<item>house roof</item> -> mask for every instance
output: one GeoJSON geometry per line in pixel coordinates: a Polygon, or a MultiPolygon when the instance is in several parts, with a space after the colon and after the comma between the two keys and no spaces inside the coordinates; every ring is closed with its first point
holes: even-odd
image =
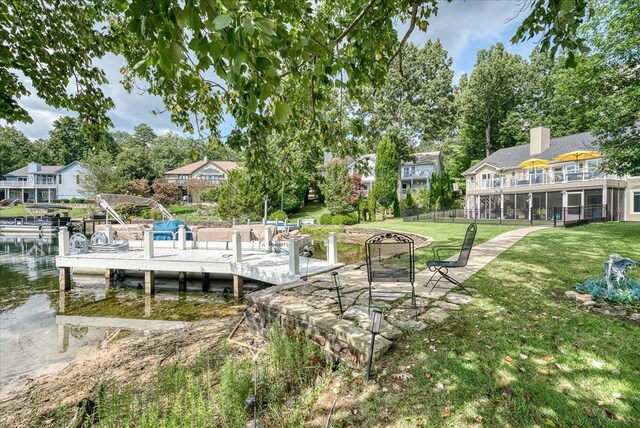
{"type": "Polygon", "coordinates": [[[217,166],[225,172],[232,170],[238,167],[237,163],[230,161],[220,161],[202,160],[165,172],[165,174],[170,175],[176,175],[187,174],[191,175],[203,167],[208,164],[213,164],[217,166]]]}
{"type": "MultiPolygon", "coordinates": [[[[46,175],[53,174],[57,173],[57,172],[62,169],[66,166],[51,166],[41,165],[41,170],[33,173],[35,174],[46,175]]],[[[27,170],[28,166],[23,167],[15,170],[5,174],[5,176],[28,176],[27,170]]]]}
{"type": "Polygon", "coordinates": [[[530,144],[515,146],[498,150],[463,172],[464,175],[474,172],[479,167],[487,164],[497,169],[510,168],[517,168],[520,163],[532,157],[546,160],[553,161],[556,156],[573,151],[580,150],[587,150],[591,151],[599,149],[596,136],[590,132],[586,132],[552,139],[551,138],[549,148],[540,153],[533,156],[530,153],[530,144]]]}
{"type": "Polygon", "coordinates": [[[440,151],[434,151],[432,152],[426,152],[414,153],[411,155],[415,157],[415,162],[405,162],[402,164],[417,164],[432,163],[438,160],[440,155],[440,151]]]}

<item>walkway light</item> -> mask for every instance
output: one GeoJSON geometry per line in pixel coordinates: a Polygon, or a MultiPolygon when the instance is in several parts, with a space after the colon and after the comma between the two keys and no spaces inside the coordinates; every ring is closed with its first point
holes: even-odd
{"type": "Polygon", "coordinates": [[[367,382],[369,380],[372,364],[375,340],[375,336],[379,333],[381,325],[382,317],[382,311],[377,308],[373,308],[370,313],[371,317],[371,322],[370,331],[372,335],[371,340],[369,356],[366,378],[367,382]]]}
{"type": "Polygon", "coordinates": [[[343,315],[343,310],[341,301],[340,288],[340,281],[338,276],[338,272],[333,272],[331,273],[333,281],[333,283],[337,293],[339,308],[341,318],[343,315]]]}

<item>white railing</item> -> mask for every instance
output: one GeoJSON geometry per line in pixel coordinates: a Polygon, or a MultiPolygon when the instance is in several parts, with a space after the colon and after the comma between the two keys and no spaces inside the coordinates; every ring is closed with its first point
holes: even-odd
{"type": "Polygon", "coordinates": [[[56,188],[56,183],[41,183],[30,181],[0,181],[0,187],[13,188],[56,188]]]}
{"type": "Polygon", "coordinates": [[[600,171],[578,171],[569,173],[559,172],[550,172],[534,174],[524,177],[499,177],[474,181],[467,181],[467,189],[478,189],[507,188],[545,185],[565,183],[581,182],[604,179],[617,179],[617,176],[607,175],[600,171]]]}

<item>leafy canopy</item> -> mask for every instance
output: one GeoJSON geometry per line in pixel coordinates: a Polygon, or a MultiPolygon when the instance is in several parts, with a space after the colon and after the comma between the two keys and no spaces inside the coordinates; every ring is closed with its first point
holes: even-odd
{"type": "MultiPolygon", "coordinates": [[[[300,144],[319,144],[329,148],[343,139],[345,135],[335,133],[327,119],[315,120],[318,108],[332,100],[332,88],[341,87],[357,100],[363,86],[379,87],[384,81],[388,65],[399,55],[401,47],[415,28],[426,31],[429,18],[437,12],[437,0],[327,0],[315,2],[302,0],[271,0],[256,2],[233,0],[155,0],[24,0],[9,2],[0,12],[0,85],[3,89],[0,105],[0,118],[11,122],[32,120],[17,101],[34,91],[52,106],[77,111],[91,143],[99,142],[99,131],[111,124],[107,114],[113,103],[100,88],[106,81],[104,72],[93,61],[109,53],[124,55],[126,62],[124,83],[129,90],[139,87],[161,97],[174,122],[187,130],[208,133],[213,140],[223,138],[216,130],[227,114],[238,126],[225,141],[234,148],[261,146],[265,136],[290,126],[308,129],[314,138],[300,138],[300,144]],[[394,26],[398,22],[408,22],[408,32],[400,37],[394,26]]],[[[543,47],[576,50],[584,47],[584,40],[575,36],[576,27],[586,16],[586,0],[538,0],[524,5],[531,11],[513,40],[524,40],[542,32],[543,47]]]]}

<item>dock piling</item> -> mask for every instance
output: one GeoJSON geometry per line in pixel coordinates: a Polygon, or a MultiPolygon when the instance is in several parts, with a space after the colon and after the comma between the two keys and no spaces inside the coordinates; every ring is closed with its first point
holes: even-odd
{"type": "Polygon", "coordinates": [[[236,262],[242,262],[242,246],[241,235],[239,231],[235,230],[234,229],[232,236],[232,241],[233,261],[236,262]]]}
{"type": "Polygon", "coordinates": [[[300,258],[298,246],[298,242],[294,237],[289,240],[289,269],[290,273],[295,274],[300,274],[300,258]]]}
{"type": "Polygon", "coordinates": [[[243,290],[243,277],[239,275],[233,275],[233,281],[234,297],[237,299],[242,298],[244,293],[243,290]]]}
{"type": "Polygon", "coordinates": [[[107,238],[107,242],[108,244],[112,244],[113,242],[113,227],[111,223],[106,223],[105,228],[105,233],[107,238]]]}
{"type": "Polygon", "coordinates": [[[151,295],[155,294],[155,272],[153,271],[145,271],[144,276],[144,282],[145,294],[147,295],[151,295]]]}
{"type": "Polygon", "coordinates": [[[187,290],[187,272],[178,272],[178,278],[179,292],[186,292],[187,290]]]}
{"type": "Polygon", "coordinates": [[[105,289],[108,290],[111,286],[112,276],[113,272],[112,269],[107,268],[106,270],[105,268],[105,289]]]}
{"type": "Polygon", "coordinates": [[[178,228],[178,249],[183,250],[187,249],[186,248],[186,230],[184,225],[180,225],[178,228]]]}
{"type": "Polygon", "coordinates": [[[328,244],[328,263],[333,265],[338,263],[338,255],[337,240],[337,236],[335,232],[331,232],[329,235],[328,244]]]}
{"type": "Polygon", "coordinates": [[[144,242],[144,258],[145,258],[149,259],[154,257],[153,235],[151,231],[145,231],[143,236],[144,242]]]}
{"type": "Polygon", "coordinates": [[[271,234],[272,230],[270,226],[265,226],[264,237],[265,250],[268,252],[271,252],[271,242],[272,238],[271,234]]]}
{"type": "MultiPolygon", "coordinates": [[[[61,228],[58,234],[59,248],[59,256],[70,256],[70,245],[69,232],[67,228],[61,228]]],[[[65,292],[71,290],[71,269],[68,267],[59,268],[59,286],[60,292],[65,292]]]]}

